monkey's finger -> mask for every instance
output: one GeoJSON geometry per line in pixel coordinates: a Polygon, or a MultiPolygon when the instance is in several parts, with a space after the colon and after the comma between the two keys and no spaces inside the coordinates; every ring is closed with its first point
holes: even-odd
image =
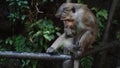
{"type": "Polygon", "coordinates": [[[47,53],[51,53],[55,52],[55,49],[53,47],[49,47],[46,52],[47,53]]]}

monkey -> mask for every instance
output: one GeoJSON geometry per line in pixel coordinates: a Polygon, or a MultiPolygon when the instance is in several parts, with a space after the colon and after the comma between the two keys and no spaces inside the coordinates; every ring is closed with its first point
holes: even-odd
{"type": "Polygon", "coordinates": [[[93,13],[92,12],[87,6],[83,4],[71,3],[63,3],[58,10],[55,16],[58,18],[60,18],[60,20],[62,20],[64,24],[64,33],[56,39],[54,43],[48,48],[46,52],[48,53],[52,53],[56,51],[59,47],[63,45],[65,48],[74,54],[77,55],[81,54],[81,55],[85,53],[88,50],[89,46],[95,42],[96,37],[98,30],[97,20],[93,13]]]}
{"type": "MultiPolygon", "coordinates": [[[[74,3],[63,3],[58,10],[56,14],[56,17],[60,18],[60,20],[62,20],[64,24],[64,33],[56,39],[54,43],[48,48],[46,52],[48,53],[52,53],[56,51],[59,47],[63,45],[66,49],[73,53],[75,56],[76,57],[78,58],[80,56],[78,55],[82,55],[86,53],[84,52],[87,52],[90,45],[94,43],[95,41],[98,30],[98,26],[96,17],[94,15],[91,11],[86,5],[74,3]]],[[[79,61],[77,58],[77,61],[75,58],[74,63],[74,68],[78,68],[79,66],[79,61]]]]}

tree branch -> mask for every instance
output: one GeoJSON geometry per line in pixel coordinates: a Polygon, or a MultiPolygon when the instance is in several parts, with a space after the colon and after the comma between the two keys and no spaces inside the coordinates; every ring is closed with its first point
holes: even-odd
{"type": "Polygon", "coordinates": [[[104,51],[108,49],[116,47],[120,47],[120,41],[114,41],[110,43],[106,43],[105,46],[101,46],[93,49],[88,52],[87,52],[81,56],[80,54],[80,58],[84,57],[85,56],[93,54],[99,52],[104,51]]]}
{"type": "MultiPolygon", "coordinates": [[[[105,31],[102,44],[103,44],[104,47],[106,44],[106,42],[108,42],[109,31],[112,19],[117,5],[119,0],[113,0],[112,6],[111,7],[109,16],[107,24],[107,27],[105,31]]],[[[101,58],[100,63],[98,67],[101,68],[103,68],[105,61],[106,55],[106,51],[102,53],[104,54],[101,56],[101,58]]]]}

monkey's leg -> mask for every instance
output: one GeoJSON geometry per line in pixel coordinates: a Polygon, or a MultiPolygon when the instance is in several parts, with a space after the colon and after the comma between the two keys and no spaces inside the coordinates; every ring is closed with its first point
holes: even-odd
{"type": "MultiPolygon", "coordinates": [[[[85,31],[82,35],[82,37],[81,35],[77,41],[78,43],[76,46],[76,47],[80,47],[80,51],[77,52],[76,56],[79,57],[79,55],[80,55],[84,54],[89,45],[93,42],[94,37],[91,32],[92,31],[85,31]]],[[[77,60],[78,59],[74,60],[74,68],[79,68],[79,59],[77,60]]]]}
{"type": "Polygon", "coordinates": [[[80,38],[79,38],[77,42],[78,44],[76,46],[80,47],[81,51],[82,54],[86,52],[88,49],[90,44],[91,45],[94,41],[95,37],[92,33],[92,32],[88,30],[84,32],[80,38]]]}
{"type": "Polygon", "coordinates": [[[58,37],[52,45],[48,48],[46,52],[49,53],[53,53],[56,49],[57,51],[57,47],[58,49],[63,43],[64,38],[65,40],[65,33],[62,34],[62,35],[58,37]]]}

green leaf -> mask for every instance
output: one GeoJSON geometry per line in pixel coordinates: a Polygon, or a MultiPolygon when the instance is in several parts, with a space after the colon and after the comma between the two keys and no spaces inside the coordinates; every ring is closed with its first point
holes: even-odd
{"type": "Polygon", "coordinates": [[[56,29],[57,31],[61,29],[57,27],[55,27],[55,31],[56,29]]]}
{"type": "Polygon", "coordinates": [[[43,35],[45,39],[47,39],[49,41],[53,40],[51,38],[51,37],[46,34],[44,35],[43,35]]]}
{"type": "Polygon", "coordinates": [[[10,2],[9,5],[10,6],[14,5],[16,3],[14,2],[10,2]]]}
{"type": "Polygon", "coordinates": [[[0,39],[0,43],[2,43],[4,41],[0,39]]]}
{"type": "Polygon", "coordinates": [[[46,34],[50,34],[50,31],[45,31],[42,33],[46,34]]]}
{"type": "Polygon", "coordinates": [[[17,4],[19,6],[23,5],[22,4],[21,1],[18,1],[17,4]]]}
{"type": "Polygon", "coordinates": [[[43,40],[44,42],[43,38],[40,38],[40,45],[44,45],[43,40]]]}
{"type": "Polygon", "coordinates": [[[97,12],[97,17],[100,16],[105,17],[103,18],[107,20],[108,16],[107,10],[99,10],[101,11],[97,12]]]}
{"type": "Polygon", "coordinates": [[[98,9],[96,7],[94,7],[92,8],[90,9],[93,10],[96,12],[98,12],[98,9]]]}
{"type": "Polygon", "coordinates": [[[56,32],[56,35],[59,36],[62,34],[60,32],[56,32]]]}
{"type": "Polygon", "coordinates": [[[52,40],[56,37],[54,35],[50,35],[51,40],[52,40]]]}
{"type": "Polygon", "coordinates": [[[12,45],[13,44],[13,40],[11,38],[7,38],[5,42],[7,44],[12,45]]]}
{"type": "Polygon", "coordinates": [[[91,56],[85,56],[87,57],[83,57],[80,61],[83,68],[91,68],[93,63],[93,57],[91,56]]]}
{"type": "Polygon", "coordinates": [[[37,32],[33,35],[33,37],[37,37],[43,32],[39,31],[37,32]]]}
{"type": "Polygon", "coordinates": [[[82,3],[82,0],[77,0],[77,3],[82,3]]]}
{"type": "Polygon", "coordinates": [[[103,22],[100,22],[98,23],[101,28],[103,28],[105,26],[101,23],[103,22]]]}
{"type": "Polygon", "coordinates": [[[35,32],[33,31],[31,31],[27,34],[30,35],[31,35],[35,32]]]}
{"type": "Polygon", "coordinates": [[[24,36],[20,35],[19,34],[16,38],[15,36],[14,42],[16,51],[22,52],[23,51],[28,51],[28,48],[26,46],[26,41],[25,43],[26,39],[24,36]]]}
{"type": "Polygon", "coordinates": [[[24,21],[26,17],[26,15],[22,15],[21,20],[24,21]]]}
{"type": "Polygon", "coordinates": [[[21,2],[27,5],[28,3],[28,1],[23,1],[21,2]]]}

